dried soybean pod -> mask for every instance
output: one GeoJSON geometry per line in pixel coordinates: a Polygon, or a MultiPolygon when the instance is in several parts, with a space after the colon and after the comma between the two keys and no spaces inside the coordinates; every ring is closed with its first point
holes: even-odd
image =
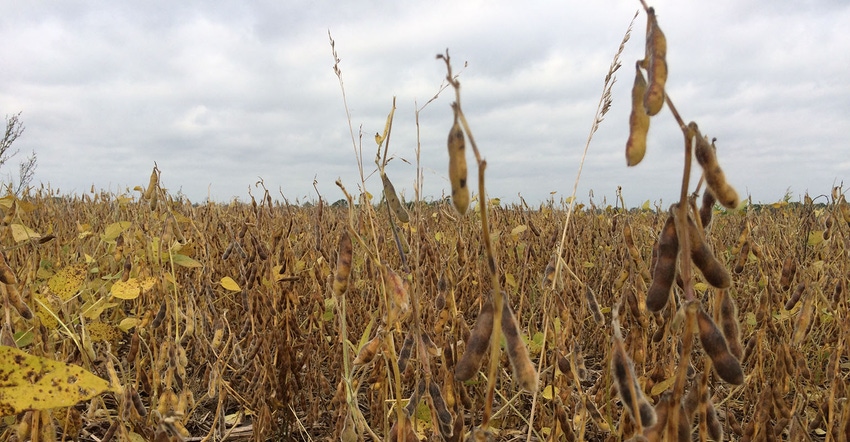
{"type": "Polygon", "coordinates": [[[555,276],[555,270],[558,257],[557,254],[553,254],[553,255],[546,267],[544,271],[543,277],[541,281],[541,288],[544,289],[551,286],[554,280],[555,276]]]}
{"type": "Polygon", "coordinates": [[[642,427],[647,428],[652,427],[656,422],[656,415],[655,411],[645,398],[634,373],[634,365],[627,355],[621,334],[618,316],[616,312],[617,308],[612,309],[614,334],[611,357],[611,370],[619,395],[624,407],[635,421],[639,422],[642,427]]]}
{"type": "Polygon", "coordinates": [[[33,314],[32,312],[26,303],[24,303],[20,293],[15,285],[10,285],[6,288],[7,298],[9,302],[22,318],[29,320],[33,318],[33,314]]]}
{"type": "Polygon", "coordinates": [[[373,360],[383,342],[383,339],[379,333],[369,341],[361,348],[352,364],[357,366],[369,363],[373,360]]]}
{"type": "Polygon", "coordinates": [[[588,285],[585,292],[587,301],[593,317],[596,323],[601,325],[604,321],[604,317],[596,298],[593,292],[588,285]]]}
{"type": "Polygon", "coordinates": [[[578,341],[573,344],[572,353],[575,359],[575,366],[579,380],[583,381],[587,380],[588,372],[585,363],[585,359],[580,345],[578,341]]]}
{"type": "Polygon", "coordinates": [[[429,396],[430,396],[438,419],[441,435],[445,438],[451,437],[453,430],[452,416],[448,409],[439,386],[434,381],[429,381],[428,386],[429,396]]]}
{"type": "Polygon", "coordinates": [[[415,341],[414,333],[409,332],[405,338],[403,342],[402,347],[399,352],[397,363],[400,372],[404,372],[406,368],[407,364],[412,353],[413,345],[415,341]]]}
{"type": "Polygon", "coordinates": [[[638,62],[635,67],[636,73],[632,91],[632,108],[629,121],[629,136],[626,145],[626,152],[627,166],[635,166],[642,160],[645,155],[646,149],[646,143],[650,120],[643,102],[647,87],[646,81],[642,73],[638,62]]]}
{"type": "Polygon", "coordinates": [[[743,383],[743,371],[739,361],[731,354],[726,340],[722,333],[708,314],[700,307],[697,312],[697,318],[700,340],[704,349],[710,358],[719,377],[728,383],[735,385],[739,385],[743,383]]]}
{"type": "Polygon", "coordinates": [[[654,408],[656,416],[656,422],[653,426],[644,428],[642,436],[643,435],[648,441],[655,442],[661,441],[666,428],[669,412],[672,405],[672,391],[665,391],[660,397],[654,408]]]}
{"type": "Polygon", "coordinates": [[[720,290],[717,295],[716,306],[716,310],[718,313],[721,329],[723,334],[726,339],[730,352],[740,361],[743,355],[743,350],[740,339],[740,325],[737,316],[738,311],[734,301],[729,293],[725,290],[720,290]]]}
{"type": "Polygon", "coordinates": [[[405,223],[409,223],[409,216],[399,199],[393,185],[384,171],[380,173],[383,184],[383,190],[385,198],[390,207],[400,222],[405,223]]]}
{"type": "Polygon", "coordinates": [[[454,116],[454,122],[448,137],[449,169],[449,174],[452,190],[452,201],[457,211],[461,214],[465,214],[470,202],[470,197],[469,190],[467,186],[467,169],[465,149],[465,136],[458,119],[458,111],[457,104],[453,104],[454,116]]]}
{"type": "Polygon", "coordinates": [[[387,324],[393,325],[398,320],[402,320],[406,318],[410,311],[409,293],[408,293],[405,282],[395,271],[385,265],[382,269],[387,292],[389,293],[390,309],[387,315],[387,324]]]}
{"type": "Polygon", "coordinates": [[[14,272],[8,264],[3,253],[0,251],[0,283],[10,285],[14,285],[18,283],[18,280],[14,272]]]}
{"type": "Polygon", "coordinates": [[[149,184],[144,193],[143,199],[149,199],[153,196],[154,189],[158,183],[158,177],[156,165],[152,171],[151,176],[150,174],[149,184]]]}
{"type": "Polygon", "coordinates": [[[701,233],[692,219],[688,218],[688,225],[689,239],[691,243],[691,258],[696,267],[699,269],[708,283],[717,288],[724,289],[730,287],[732,282],[731,277],[726,269],[716,258],[704,240],[701,233]]]}
{"type": "MultiPolygon", "coordinates": [[[[780,285],[783,291],[787,291],[793,281],[796,271],[796,262],[790,254],[785,260],[782,269],[780,281],[780,285]]],[[[786,305],[786,309],[790,309],[786,305]]]]}
{"type": "Polygon", "coordinates": [[[740,251],[736,259],[736,264],[733,270],[736,274],[742,273],[750,252],[750,242],[746,241],[742,246],[740,251]]]}
{"type": "Polygon", "coordinates": [[[788,300],[785,305],[785,310],[789,311],[793,309],[794,307],[799,301],[806,288],[806,282],[802,282],[797,285],[795,290],[792,294],[788,300]]]}
{"type": "Polygon", "coordinates": [[[712,440],[718,441],[722,441],[724,436],[723,426],[719,420],[716,409],[710,398],[707,398],[706,407],[706,422],[708,430],[708,433],[712,440]]]}
{"type": "Polygon", "coordinates": [[[730,186],[726,180],[725,175],[716,158],[716,148],[713,143],[710,144],[707,138],[702,136],[695,122],[690,122],[688,126],[691,132],[696,139],[695,154],[697,161],[703,169],[705,180],[710,190],[721,204],[727,208],[732,209],[738,208],[739,200],[737,192],[730,186]]]}
{"type": "Polygon", "coordinates": [[[483,305],[473,328],[467,341],[465,350],[455,368],[455,379],[461,381],[466,381],[472,378],[478,371],[480,367],[485,353],[488,347],[494,321],[494,311],[492,301],[488,299],[483,305]]]}
{"type": "Polygon", "coordinates": [[[153,329],[157,329],[161,325],[164,320],[166,312],[166,308],[167,302],[162,302],[158,311],[151,324],[153,329]]]}
{"type": "Polygon", "coordinates": [[[336,296],[341,296],[347,289],[351,269],[353,253],[353,249],[351,239],[347,230],[345,230],[340,237],[338,248],[338,257],[336,267],[336,272],[333,284],[333,291],[336,296]]]}
{"type": "Polygon", "coordinates": [[[668,217],[659,236],[658,243],[658,252],[657,261],[655,265],[652,282],[647,292],[646,305],[648,310],[652,312],[657,312],[662,310],[668,301],[672,285],[676,272],[676,258],[678,253],[679,247],[674,218],[671,213],[668,217]]]}
{"type": "Polygon", "coordinates": [[[809,296],[804,300],[797,317],[792,335],[791,344],[796,347],[802,343],[806,336],[810,325],[811,325],[814,315],[815,306],[814,305],[815,296],[809,296]]]}
{"type": "Polygon", "coordinates": [[[716,199],[711,191],[708,189],[703,193],[702,203],[699,211],[700,219],[703,229],[707,229],[712,219],[713,213],[714,204],[716,203],[716,199]]]}
{"type": "Polygon", "coordinates": [[[648,82],[646,93],[644,99],[644,106],[648,115],[653,116],[657,114],[661,109],[664,103],[665,97],[665,85],[668,74],[666,59],[666,52],[667,48],[666,37],[658,25],[654,9],[650,7],[647,11],[646,55],[648,82]]]}
{"type": "Polygon", "coordinates": [[[501,322],[501,326],[506,342],[506,348],[513,371],[514,376],[521,387],[528,392],[533,393],[537,390],[537,374],[532,363],[524,342],[521,338],[516,318],[510,307],[506,296],[503,291],[501,295],[503,298],[503,308],[501,322]]]}

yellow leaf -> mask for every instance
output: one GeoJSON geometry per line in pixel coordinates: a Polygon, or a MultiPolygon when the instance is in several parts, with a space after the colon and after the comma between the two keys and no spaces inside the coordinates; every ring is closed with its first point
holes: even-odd
{"type": "Polygon", "coordinates": [[[122,221],[111,224],[106,228],[104,233],[101,237],[103,241],[107,242],[115,240],[123,231],[130,227],[132,223],[129,221],[122,221]]]}
{"type": "Polygon", "coordinates": [[[75,264],[77,265],[67,266],[51,277],[48,281],[48,286],[52,292],[64,301],[66,301],[78,293],[82,286],[86,276],[86,268],[85,264],[75,264]]]}
{"type": "Polygon", "coordinates": [[[655,396],[659,395],[668,389],[673,384],[675,380],[675,376],[671,376],[671,377],[654,385],[651,390],[650,395],[655,396]]]}
{"type": "Polygon", "coordinates": [[[141,321],[137,318],[132,318],[128,317],[121,320],[117,328],[124,332],[129,332],[133,328],[137,326],[141,321]]]}
{"type": "Polygon", "coordinates": [[[17,349],[0,345],[0,376],[4,380],[0,384],[0,416],[19,414],[28,410],[41,410],[73,406],[78,403],[92,398],[111,389],[109,382],[76,365],[71,364],[29,354],[17,349]]]}
{"type": "Polygon", "coordinates": [[[141,286],[136,278],[129,278],[126,282],[119,280],[112,285],[110,292],[113,297],[128,300],[136,299],[141,293],[141,286]]]}
{"type": "Polygon", "coordinates": [[[14,203],[15,201],[15,196],[13,195],[7,195],[7,196],[0,198],[0,207],[2,207],[6,209],[10,209],[14,203]]]}
{"type": "Polygon", "coordinates": [[[194,259],[182,254],[178,253],[172,253],[171,256],[173,260],[174,264],[185,267],[190,268],[199,268],[204,266],[194,259]]]}
{"type": "Polygon", "coordinates": [[[807,244],[810,246],[816,246],[824,241],[822,229],[817,231],[811,231],[809,234],[807,244]]]}
{"type": "Polygon", "coordinates": [[[88,302],[80,308],[82,315],[86,318],[92,320],[97,319],[106,309],[114,307],[119,304],[115,302],[108,302],[107,298],[103,297],[96,300],[92,302],[88,302]]]}
{"type": "Polygon", "coordinates": [[[528,225],[520,225],[511,230],[511,236],[515,239],[517,239],[518,235],[526,231],[528,227],[526,226],[528,225]]]}
{"type": "Polygon", "coordinates": [[[558,392],[558,388],[552,385],[547,385],[543,390],[542,395],[544,399],[550,400],[554,398],[554,397],[558,392]]]}
{"type": "Polygon", "coordinates": [[[227,290],[236,292],[241,291],[241,289],[239,285],[230,277],[226,276],[221,279],[220,284],[227,290]]]}
{"type": "Polygon", "coordinates": [[[42,238],[40,234],[25,226],[21,224],[11,224],[10,226],[12,231],[13,237],[16,242],[20,242],[42,238]]]}
{"type": "Polygon", "coordinates": [[[395,108],[395,103],[393,103],[393,106],[387,118],[383,134],[377,133],[376,132],[375,136],[376,145],[381,146],[384,140],[388,136],[389,132],[393,119],[395,108]]]}
{"type": "Polygon", "coordinates": [[[693,287],[696,291],[700,292],[704,292],[708,289],[708,285],[706,283],[700,282],[696,282],[693,287]]]}
{"type": "Polygon", "coordinates": [[[505,283],[515,289],[519,288],[518,287],[518,284],[515,279],[515,277],[510,273],[505,273],[505,283]]]}

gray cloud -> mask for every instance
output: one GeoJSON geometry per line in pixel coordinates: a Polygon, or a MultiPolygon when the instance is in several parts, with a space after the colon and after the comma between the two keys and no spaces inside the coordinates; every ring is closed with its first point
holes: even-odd
{"type": "MultiPolygon", "coordinates": [[[[337,44],[355,139],[361,127],[365,175],[374,171],[374,133],[382,129],[394,95],[398,101],[390,151],[396,157],[387,170],[408,199],[413,197],[417,138],[414,110],[436,94],[446,70],[434,56],[450,47],[455,69],[461,72],[463,105],[487,164],[488,193],[513,202],[519,193],[530,203],[567,196],[571,191],[606,71],[638,2],[621,0],[612,2],[519,4],[506,2],[333,3],[327,2],[180,3],[158,2],[140,4],[104,3],[7,4],[0,8],[0,56],[6,61],[0,76],[0,113],[22,112],[27,131],[15,147],[40,155],[36,179],[67,192],[85,192],[92,186],[118,191],[144,184],[155,161],[163,171],[164,185],[194,200],[244,198],[260,176],[277,197],[278,188],[289,200],[314,198],[313,178],[326,199],[333,201],[342,196],[333,183],[339,177],[351,191],[359,187],[359,174],[327,35],[330,29],[337,44]]],[[[840,1],[695,3],[655,1],[661,25],[668,37],[670,73],[667,89],[685,119],[697,121],[705,133],[718,138],[719,159],[733,184],[756,201],[777,201],[790,188],[794,194],[827,192],[834,182],[848,179],[850,86],[848,82],[850,43],[842,31],[850,20],[850,6],[840,1]]],[[[624,153],[634,61],[643,56],[644,15],[640,15],[624,54],[614,91],[614,103],[591,144],[579,188],[579,198],[612,201],[619,185],[628,204],[677,198],[681,169],[682,137],[667,109],[652,121],[647,159],[637,168],[625,168],[624,153]]],[[[419,114],[424,196],[437,199],[447,190],[445,149],[454,92],[447,90],[419,114]]],[[[380,180],[372,175],[366,185],[376,194],[380,180]]]]}

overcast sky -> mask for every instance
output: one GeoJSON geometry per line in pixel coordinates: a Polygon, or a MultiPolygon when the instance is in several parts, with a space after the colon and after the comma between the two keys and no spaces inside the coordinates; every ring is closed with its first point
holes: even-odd
{"type": "MultiPolygon", "coordinates": [[[[359,174],[328,38],[329,30],[335,41],[355,134],[362,127],[365,174],[374,171],[375,132],[382,130],[394,95],[397,101],[387,172],[406,199],[413,199],[416,157],[415,110],[438,92],[446,66],[434,56],[448,48],[460,77],[464,110],[487,164],[487,194],[513,203],[521,195],[530,204],[570,195],[609,64],[639,4],[638,0],[558,1],[377,1],[365,2],[287,1],[215,2],[17,2],[1,0],[0,13],[0,115],[20,114],[26,130],[14,146],[22,152],[0,170],[3,180],[16,180],[18,162],[33,150],[39,156],[35,180],[61,192],[81,194],[95,188],[120,193],[146,183],[155,161],[162,171],[162,185],[195,201],[245,199],[260,177],[278,200],[282,193],[290,202],[315,200],[314,177],[325,200],[334,201],[343,196],[333,183],[339,177],[353,193],[359,189],[359,174]]],[[[805,193],[827,195],[834,184],[850,181],[850,3],[845,0],[674,0],[652,1],[668,40],[668,92],[685,120],[695,120],[705,134],[717,138],[719,160],[734,188],[758,202],[776,202],[789,190],[796,201],[805,193]]],[[[652,121],[647,155],[639,167],[626,168],[624,152],[635,60],[643,57],[645,15],[641,12],[625,49],[613,93],[613,105],[590,145],[578,192],[579,200],[612,203],[618,185],[628,205],[677,199],[681,180],[682,136],[666,106],[652,121]]],[[[434,199],[448,193],[446,138],[452,122],[453,93],[446,91],[420,113],[424,197],[434,199]]],[[[367,190],[379,194],[380,178],[376,174],[367,180],[367,190]]]]}

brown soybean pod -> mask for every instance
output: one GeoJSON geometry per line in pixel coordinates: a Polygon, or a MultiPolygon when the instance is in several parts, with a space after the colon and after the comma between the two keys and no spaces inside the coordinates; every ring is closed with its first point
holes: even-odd
{"type": "Polygon", "coordinates": [[[593,317],[596,323],[601,325],[604,321],[604,317],[596,298],[593,292],[588,285],[585,292],[587,301],[593,317]]]}
{"type": "Polygon", "coordinates": [[[659,236],[658,247],[657,261],[654,268],[653,279],[647,294],[646,303],[647,309],[654,313],[662,310],[668,301],[672,284],[675,278],[676,270],[676,258],[678,253],[679,247],[674,218],[671,214],[666,221],[659,236]]]}
{"type": "Polygon", "coordinates": [[[726,339],[728,347],[731,353],[740,361],[743,355],[743,350],[740,339],[740,325],[737,316],[737,306],[729,293],[725,290],[718,291],[717,308],[721,329],[723,334],[726,339]]]}
{"type": "Polygon", "coordinates": [[[695,122],[691,122],[688,126],[692,134],[696,139],[696,143],[694,151],[697,161],[703,169],[706,183],[717,199],[724,206],[731,209],[736,208],[739,203],[738,193],[726,181],[725,175],[716,158],[716,149],[712,142],[711,145],[707,138],[702,136],[695,122]]]}
{"type": "Polygon", "coordinates": [[[470,197],[469,190],[467,186],[467,169],[465,149],[465,136],[459,122],[457,104],[454,105],[454,122],[448,137],[449,169],[449,176],[452,189],[452,201],[457,211],[461,214],[465,214],[468,208],[470,201],[470,197]]]}
{"type": "Polygon", "coordinates": [[[341,296],[347,289],[351,269],[353,253],[353,248],[350,236],[347,231],[343,231],[338,244],[338,257],[336,267],[336,272],[333,284],[333,291],[336,296],[341,296]]]}
{"type": "Polygon", "coordinates": [[[734,385],[739,385],[743,383],[744,378],[742,368],[739,361],[731,354],[726,340],[722,333],[708,314],[700,307],[697,312],[697,318],[700,340],[704,349],[710,358],[714,366],[715,371],[722,380],[734,385]]]}
{"type": "Polygon", "coordinates": [[[735,266],[733,270],[736,274],[742,273],[748,258],[750,250],[750,242],[748,241],[743,244],[739,253],[736,258],[736,262],[735,266]]]}
{"type": "Polygon", "coordinates": [[[699,269],[708,283],[717,288],[724,289],[730,287],[732,282],[731,277],[726,269],[716,258],[704,240],[701,233],[692,219],[688,218],[688,226],[689,238],[691,242],[691,258],[696,267],[699,269]]]}
{"type": "Polygon", "coordinates": [[[473,328],[467,341],[466,348],[455,368],[455,379],[459,381],[466,381],[472,378],[478,371],[480,367],[485,353],[488,347],[494,321],[494,310],[492,302],[489,298],[482,306],[481,310],[473,328]]]}
{"type": "Polygon", "coordinates": [[[703,193],[702,203],[699,212],[701,223],[704,230],[707,229],[712,219],[713,211],[714,204],[716,203],[716,199],[713,193],[708,189],[703,193]]]}
{"type": "Polygon", "coordinates": [[[632,108],[629,121],[629,136],[626,145],[626,152],[627,166],[635,166],[642,160],[645,155],[646,149],[646,143],[650,120],[643,102],[647,87],[646,81],[642,73],[638,62],[635,67],[636,73],[632,91],[632,108]]]}
{"type": "Polygon", "coordinates": [[[398,355],[397,363],[400,372],[404,372],[412,352],[415,339],[414,333],[410,332],[406,336],[398,355]]]}
{"type": "Polygon", "coordinates": [[[409,215],[402,205],[398,197],[393,185],[386,174],[387,173],[381,172],[380,174],[382,179],[384,196],[392,210],[400,222],[405,223],[409,223],[409,215]]]}
{"type": "Polygon", "coordinates": [[[512,367],[514,375],[521,387],[528,392],[532,393],[537,390],[537,375],[528,353],[526,346],[520,336],[520,332],[518,326],[515,316],[508,303],[507,297],[502,293],[504,301],[501,323],[501,327],[506,341],[506,348],[512,367]]]}
{"type": "Polygon", "coordinates": [[[437,415],[441,434],[446,438],[450,437],[453,432],[452,417],[449,411],[441,391],[438,385],[434,381],[430,381],[428,384],[429,395],[437,415]]]}
{"type": "Polygon", "coordinates": [[[796,262],[790,254],[785,260],[782,269],[780,281],[780,285],[783,291],[787,291],[790,287],[795,275],[796,271],[796,262]]]}
{"type": "Polygon", "coordinates": [[[788,300],[785,305],[785,310],[788,311],[792,310],[799,301],[806,288],[806,283],[801,281],[797,286],[791,297],[788,300]]]}
{"type": "Polygon", "coordinates": [[[151,199],[154,189],[158,182],[158,176],[156,167],[154,167],[150,177],[149,184],[143,195],[143,199],[151,199]]]}
{"type": "MultiPolygon", "coordinates": [[[[651,427],[656,423],[656,413],[643,396],[643,394],[637,382],[632,362],[627,356],[622,339],[616,331],[615,334],[611,358],[611,369],[622,403],[632,417],[640,422],[642,426],[646,428],[651,427]]],[[[617,323],[616,327],[620,327],[617,323]]]]}
{"type": "Polygon", "coordinates": [[[658,25],[656,16],[653,8],[648,8],[647,15],[646,54],[648,78],[648,84],[644,100],[644,104],[646,112],[649,116],[654,116],[660,111],[664,103],[665,97],[665,85],[668,73],[666,61],[666,51],[667,49],[666,38],[658,25]]]}

